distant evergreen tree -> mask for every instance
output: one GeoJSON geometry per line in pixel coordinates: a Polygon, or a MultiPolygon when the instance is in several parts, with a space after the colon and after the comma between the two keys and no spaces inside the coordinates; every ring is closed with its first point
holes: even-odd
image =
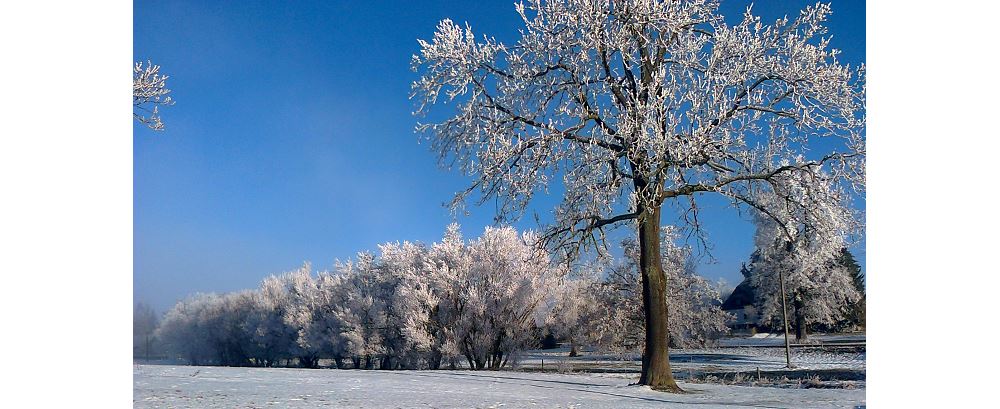
{"type": "Polygon", "coordinates": [[[852,306],[848,319],[845,326],[865,327],[866,304],[865,275],[853,255],[847,248],[843,248],[835,263],[849,271],[855,286],[861,296],[856,304],[852,306]]]}
{"type": "Polygon", "coordinates": [[[856,260],[847,248],[843,248],[837,260],[837,264],[847,269],[850,273],[853,279],[855,286],[859,292],[863,295],[865,294],[865,276],[856,260]]]}

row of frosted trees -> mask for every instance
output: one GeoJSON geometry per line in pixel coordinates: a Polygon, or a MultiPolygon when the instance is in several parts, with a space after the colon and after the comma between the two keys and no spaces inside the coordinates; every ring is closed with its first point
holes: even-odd
{"type": "MultiPolygon", "coordinates": [[[[554,263],[547,251],[535,245],[539,238],[531,233],[520,234],[512,228],[487,228],[479,238],[466,242],[455,224],[449,226],[442,240],[429,246],[410,242],[382,244],[377,253],[361,252],[351,261],[336,264],[335,271],[313,274],[308,264],[297,270],[266,278],[258,289],[225,294],[199,294],[178,303],[164,318],[155,335],[172,354],[194,364],[238,366],[277,366],[294,362],[305,367],[317,368],[321,358],[331,359],[337,368],[390,369],[434,369],[460,366],[475,369],[499,369],[515,361],[522,350],[533,348],[546,332],[570,342],[574,356],[579,345],[593,345],[624,354],[637,354],[642,350],[644,335],[641,289],[637,266],[638,250],[633,242],[625,242],[623,259],[606,259],[571,268],[554,263]]],[[[671,343],[680,346],[702,345],[725,330],[726,315],[718,308],[719,292],[694,272],[686,249],[674,246],[672,236],[665,240],[664,266],[671,278],[671,343]]]]}

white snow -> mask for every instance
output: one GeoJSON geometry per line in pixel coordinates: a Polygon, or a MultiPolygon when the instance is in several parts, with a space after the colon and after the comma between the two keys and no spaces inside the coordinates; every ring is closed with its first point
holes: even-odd
{"type": "MultiPolygon", "coordinates": [[[[730,347],[674,349],[670,349],[670,365],[676,371],[721,371],[784,370],[786,365],[784,348],[739,346],[730,347]]],[[[524,352],[518,364],[522,368],[540,369],[543,359],[545,368],[549,369],[558,368],[568,370],[594,369],[628,371],[638,372],[642,362],[636,357],[630,360],[624,360],[617,356],[605,354],[595,353],[586,348],[581,348],[582,353],[580,357],[568,358],[568,347],[549,350],[532,350],[524,352]]],[[[840,369],[858,371],[866,371],[866,352],[838,351],[834,352],[808,348],[793,348],[791,355],[792,363],[800,370],[840,369]]]]}
{"type": "MultiPolygon", "coordinates": [[[[758,333],[751,336],[745,337],[725,337],[719,340],[720,346],[727,346],[731,347],[740,346],[784,346],[784,335],[781,333],[758,333]]],[[[825,343],[829,344],[846,343],[854,343],[865,342],[866,337],[863,333],[851,334],[832,334],[818,333],[816,334],[809,334],[809,339],[807,343],[825,343]]],[[[790,344],[798,344],[801,342],[796,341],[793,333],[790,339],[790,344]]]]}
{"type": "Polygon", "coordinates": [[[680,383],[689,394],[668,394],[629,384],[638,380],[618,374],[545,374],[508,371],[393,371],[269,368],[193,367],[188,366],[142,365],[134,368],[134,406],[138,408],[151,407],[192,408],[269,407],[354,407],[377,408],[422,407],[445,408],[623,408],[672,407],[692,405],[701,408],[762,407],[766,408],[851,407],[865,405],[865,389],[796,389],[680,383]]]}

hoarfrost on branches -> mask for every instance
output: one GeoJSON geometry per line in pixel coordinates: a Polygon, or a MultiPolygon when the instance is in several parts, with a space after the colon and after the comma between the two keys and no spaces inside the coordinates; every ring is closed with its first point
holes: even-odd
{"type": "Polygon", "coordinates": [[[442,241],[431,246],[408,242],[380,244],[377,252],[362,252],[353,260],[336,264],[336,271],[312,274],[309,263],[297,270],[265,278],[259,289],[221,295],[197,295],[171,308],[156,334],[170,347],[168,352],[186,359],[192,364],[207,363],[242,366],[274,366],[294,358],[302,367],[318,367],[320,358],[332,358],[336,367],[396,369],[437,369],[444,365],[454,367],[464,358],[472,369],[498,369],[506,366],[517,353],[534,345],[551,299],[551,289],[564,271],[551,265],[547,251],[535,245],[537,238],[531,233],[520,234],[512,228],[487,228],[481,237],[466,244],[457,225],[450,225],[442,241]]]}
{"type": "Polygon", "coordinates": [[[598,297],[599,273],[597,264],[589,263],[570,273],[554,290],[554,302],[547,321],[546,326],[554,337],[568,341],[570,346],[569,356],[573,357],[578,355],[580,346],[596,342],[595,332],[598,328],[595,324],[605,318],[605,312],[598,297]]]}
{"type": "Polygon", "coordinates": [[[789,173],[828,173],[830,182],[862,192],[864,188],[864,68],[840,64],[824,25],[831,7],[820,3],[767,25],[748,8],[741,21],[731,27],[718,12],[718,1],[602,0],[533,0],[514,4],[524,25],[516,42],[508,45],[448,20],[441,21],[431,40],[419,40],[420,52],[412,57],[412,67],[419,77],[411,87],[418,117],[427,114],[434,105],[449,103],[456,108],[445,120],[419,124],[417,130],[429,139],[443,166],[459,169],[474,181],[451,202],[456,209],[476,194],[479,204],[495,199],[499,221],[521,217],[534,194],[560,182],[565,193],[541,239],[560,256],[576,257],[583,248],[606,249],[605,230],[629,222],[637,228],[647,336],[640,383],[660,390],[680,391],[671,374],[665,340],[668,330],[667,281],[657,255],[663,203],[675,204],[678,215],[704,245],[706,238],[699,221],[698,194],[717,194],[731,199],[734,207],[762,208],[768,192],[778,191],[789,173]]]}
{"type": "Polygon", "coordinates": [[[480,238],[469,244],[469,255],[472,261],[469,271],[465,273],[465,306],[459,320],[460,349],[474,367],[497,369],[506,365],[512,354],[533,344],[537,339],[533,329],[541,325],[544,319],[542,312],[543,303],[555,281],[563,272],[551,266],[547,250],[536,246],[537,238],[531,232],[520,235],[512,228],[487,228],[480,238]]]}
{"type": "Polygon", "coordinates": [[[464,359],[474,369],[497,369],[506,365],[512,354],[531,346],[551,285],[561,273],[551,265],[546,250],[534,246],[536,239],[531,233],[518,234],[513,228],[487,228],[481,237],[469,243],[463,241],[457,225],[449,226],[442,241],[427,247],[407,242],[381,245],[379,258],[369,254],[360,254],[357,261],[342,264],[340,269],[347,284],[344,306],[338,310],[345,323],[343,335],[348,341],[350,356],[383,356],[382,368],[437,368],[445,364],[455,367],[458,359],[464,359]]]}
{"type": "MultiPolygon", "coordinates": [[[[515,4],[525,26],[517,42],[508,46],[489,37],[477,37],[469,26],[443,20],[430,41],[420,40],[421,52],[413,57],[413,68],[422,76],[412,84],[419,116],[443,99],[456,104],[456,115],[443,121],[420,125],[445,165],[457,167],[476,180],[452,202],[459,206],[469,194],[479,192],[481,201],[498,198],[500,217],[519,217],[536,191],[547,189],[560,172],[566,193],[545,236],[559,246],[595,243],[606,226],[633,219],[671,199],[706,191],[721,194],[741,203],[756,203],[755,188],[781,183],[781,176],[787,172],[827,169],[837,181],[859,189],[864,186],[864,69],[839,64],[824,25],[831,8],[821,3],[807,8],[796,17],[765,24],[748,10],[739,24],[727,26],[714,1],[664,1],[538,0],[515,4]],[[833,149],[802,157],[820,139],[835,141],[833,149]]],[[[684,220],[697,227],[693,196],[684,220]]]]}
{"type": "Polygon", "coordinates": [[[804,337],[806,324],[817,323],[831,325],[844,318],[850,307],[860,300],[861,296],[848,269],[837,262],[849,242],[848,238],[860,228],[857,218],[847,207],[845,193],[833,184],[829,175],[823,172],[793,172],[782,176],[785,180],[771,191],[762,193],[759,208],[755,213],[757,258],[752,265],[751,281],[754,286],[762,321],[767,322],[780,318],[782,314],[781,295],[781,280],[784,279],[787,300],[794,310],[799,339],[804,337]]]}
{"type": "Polygon", "coordinates": [[[325,338],[320,328],[315,325],[319,308],[320,290],[311,272],[311,264],[305,263],[301,268],[278,276],[271,276],[265,279],[261,286],[260,294],[262,311],[269,325],[257,327],[258,336],[274,338],[264,345],[275,350],[286,348],[289,354],[297,357],[302,366],[312,368],[318,367],[318,357],[324,350],[325,338]],[[285,339],[294,341],[284,346],[285,339]]]}
{"type": "Polygon", "coordinates": [[[166,80],[170,77],[159,74],[160,66],[147,61],[145,66],[140,62],[135,62],[133,70],[133,117],[137,121],[156,131],[161,131],[165,128],[159,113],[159,106],[167,106],[175,104],[173,100],[168,94],[172,91],[166,88],[166,80]]]}

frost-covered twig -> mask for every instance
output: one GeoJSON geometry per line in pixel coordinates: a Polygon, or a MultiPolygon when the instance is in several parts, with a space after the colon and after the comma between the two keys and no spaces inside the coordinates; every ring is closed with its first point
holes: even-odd
{"type": "Polygon", "coordinates": [[[135,120],[156,131],[163,131],[164,125],[158,111],[159,106],[167,106],[175,104],[173,100],[168,94],[172,91],[166,88],[166,80],[170,77],[159,74],[160,66],[154,65],[148,60],[145,67],[141,61],[134,64],[133,77],[133,115],[135,120]]]}

